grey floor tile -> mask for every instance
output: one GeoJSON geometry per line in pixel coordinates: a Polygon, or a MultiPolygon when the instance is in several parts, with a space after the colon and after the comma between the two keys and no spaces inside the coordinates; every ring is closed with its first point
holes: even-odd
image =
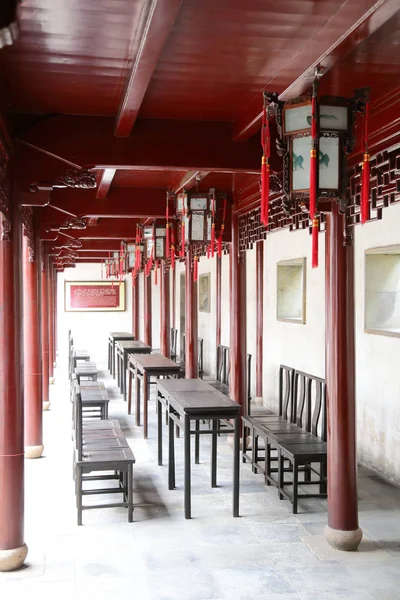
{"type": "Polygon", "coordinates": [[[227,598],[237,598],[241,600],[249,600],[261,598],[280,598],[284,600],[298,597],[295,590],[288,580],[284,577],[279,569],[267,567],[259,568],[244,567],[235,569],[217,569],[213,572],[227,598]]]}

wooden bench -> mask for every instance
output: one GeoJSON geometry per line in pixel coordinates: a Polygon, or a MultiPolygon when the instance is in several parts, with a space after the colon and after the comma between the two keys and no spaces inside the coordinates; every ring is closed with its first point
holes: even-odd
{"type": "Polygon", "coordinates": [[[85,426],[83,422],[81,390],[77,388],[74,400],[76,415],[76,432],[75,463],[74,467],[75,473],[77,513],[78,525],[82,525],[82,510],[118,507],[128,507],[128,521],[133,522],[133,466],[135,459],[133,454],[117,421],[101,421],[99,425],[85,426]],[[83,505],[83,497],[89,495],[116,494],[122,494],[122,501],[92,505],[83,505]],[[83,485],[84,481],[103,481],[108,479],[117,479],[117,486],[101,488],[91,485],[90,489],[84,489],[83,485]],[[101,473],[97,475],[88,475],[94,472],[101,473]],[[104,475],[104,471],[110,473],[104,475]]]}
{"type": "Polygon", "coordinates": [[[293,505],[293,514],[297,513],[299,498],[326,498],[326,470],[327,456],[326,433],[326,387],[325,380],[300,371],[294,371],[291,400],[286,405],[286,412],[281,416],[254,417],[253,423],[252,446],[252,463],[253,471],[260,471],[264,473],[267,485],[272,484],[277,486],[280,498],[287,498],[293,505]],[[319,493],[305,493],[299,494],[299,486],[319,486],[319,493]],[[264,443],[264,455],[260,461],[259,442],[260,437],[264,443]],[[287,472],[291,473],[292,479],[288,480],[285,476],[287,472]],[[299,472],[304,473],[304,478],[299,482],[299,472]],[[279,466],[274,469],[272,465],[275,460],[279,466]],[[289,486],[293,488],[291,494],[286,490],[289,486]],[[278,480],[272,475],[278,471],[278,480]],[[319,465],[318,471],[313,465],[319,465]],[[277,451],[277,457],[272,454],[277,451]]]}
{"type": "MultiPolygon", "coordinates": [[[[257,425],[261,419],[265,418],[267,422],[272,419],[282,421],[293,422],[293,386],[295,369],[285,365],[280,365],[279,370],[279,396],[278,413],[265,408],[263,414],[252,414],[248,410],[248,415],[242,418],[242,437],[243,441],[242,456],[242,461],[251,463],[253,472],[256,472],[254,465],[254,456],[253,447],[254,449],[253,435],[254,425],[257,425]],[[249,437],[253,441],[249,448],[247,441],[249,437]],[[251,454],[247,453],[251,450],[251,454]]],[[[258,470],[261,471],[262,467],[258,465],[258,470]]]]}
{"type": "MultiPolygon", "coordinates": [[[[230,392],[230,363],[229,346],[219,345],[217,348],[217,363],[216,368],[217,378],[214,380],[206,378],[207,383],[225,395],[229,396],[230,392]]],[[[247,396],[248,412],[250,412],[251,396],[251,361],[252,359],[251,354],[247,354],[247,396]]]]}

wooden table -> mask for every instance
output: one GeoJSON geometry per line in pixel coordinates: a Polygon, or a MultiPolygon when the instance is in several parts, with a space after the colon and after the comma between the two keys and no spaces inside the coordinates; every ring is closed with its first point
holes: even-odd
{"type": "Polygon", "coordinates": [[[134,340],[135,338],[132,333],[126,332],[110,332],[108,335],[108,369],[114,378],[115,376],[115,342],[119,340],[134,340]]]}
{"type": "Polygon", "coordinates": [[[158,378],[162,376],[174,376],[179,378],[180,370],[180,366],[173,361],[161,354],[156,353],[145,355],[131,354],[129,357],[129,382],[128,405],[128,414],[131,414],[132,384],[132,375],[135,374],[136,388],[136,425],[140,425],[140,381],[143,380],[144,428],[144,438],[148,438],[148,406],[150,377],[153,376],[158,378]]]}
{"type": "MultiPolygon", "coordinates": [[[[175,472],[174,423],[184,429],[184,507],[186,520],[191,518],[191,459],[190,436],[208,434],[212,436],[211,443],[211,487],[217,487],[217,441],[218,433],[234,432],[233,463],[233,517],[239,517],[239,480],[240,458],[240,405],[230,399],[204,382],[200,385],[196,383],[185,383],[189,380],[183,380],[175,381],[168,380],[157,382],[157,392],[158,410],[161,414],[163,403],[167,402],[168,408],[169,455],[168,466],[168,483],[169,489],[175,489],[175,472]],[[191,421],[195,421],[196,426],[201,420],[210,420],[212,425],[210,429],[191,429],[191,421]],[[219,420],[234,420],[233,428],[220,429],[219,420]],[[189,389],[192,385],[198,389],[189,389]]],[[[163,421],[158,413],[159,434],[157,439],[160,445],[160,429],[163,421]]]]}
{"type": "Polygon", "coordinates": [[[128,341],[116,341],[117,363],[117,380],[120,390],[124,397],[125,402],[126,400],[126,371],[128,367],[128,358],[131,353],[140,354],[149,354],[152,350],[151,346],[148,345],[141,341],[130,340],[128,341]]]}

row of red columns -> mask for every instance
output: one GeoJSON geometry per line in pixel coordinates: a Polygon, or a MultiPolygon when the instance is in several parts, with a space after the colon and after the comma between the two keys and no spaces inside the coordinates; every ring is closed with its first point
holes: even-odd
{"type": "Polygon", "coordinates": [[[39,238],[32,239],[22,234],[21,212],[13,207],[11,223],[2,218],[0,228],[0,329],[2,333],[0,346],[0,456],[0,571],[15,569],[22,565],[27,555],[27,547],[24,541],[24,458],[39,458],[43,452],[42,410],[49,408],[49,378],[55,358],[56,302],[56,279],[47,255],[43,251],[39,238]]]}

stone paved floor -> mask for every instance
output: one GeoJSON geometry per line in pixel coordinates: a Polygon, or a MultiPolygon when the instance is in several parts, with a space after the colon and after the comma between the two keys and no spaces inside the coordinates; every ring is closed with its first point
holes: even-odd
{"type": "Polygon", "coordinates": [[[219,438],[218,459],[218,489],[210,489],[209,450],[207,441],[202,437],[201,465],[193,467],[192,520],[186,522],[183,516],[183,485],[182,439],[177,441],[177,490],[167,490],[167,469],[156,465],[155,422],[154,401],[150,406],[150,439],[146,442],[129,417],[114,382],[105,370],[102,374],[112,397],[110,416],[120,419],[136,455],[134,490],[134,524],[128,524],[125,509],[109,509],[84,512],[84,525],[77,528],[72,477],[72,447],[70,433],[70,407],[64,367],[56,373],[57,381],[51,390],[52,410],[44,414],[45,457],[26,462],[26,541],[30,549],[26,566],[14,573],[0,573],[0,600],[55,600],[93,598],[97,600],[111,600],[121,597],[139,600],[219,600],[224,598],[246,600],[258,599],[275,600],[400,600],[400,492],[363,468],[359,472],[360,523],[366,535],[358,553],[345,553],[332,551],[324,541],[323,531],[327,518],[325,501],[301,502],[299,515],[292,516],[287,502],[278,500],[276,490],[264,486],[262,476],[252,475],[248,466],[241,465],[241,517],[235,520],[231,515],[231,451],[224,437],[219,438]]]}

